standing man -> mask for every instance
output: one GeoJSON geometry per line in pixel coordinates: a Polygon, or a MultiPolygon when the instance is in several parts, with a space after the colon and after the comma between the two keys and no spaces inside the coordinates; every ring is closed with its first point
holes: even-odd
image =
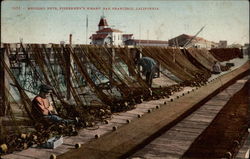
{"type": "Polygon", "coordinates": [[[146,82],[150,88],[152,85],[152,81],[157,68],[157,66],[155,60],[149,57],[143,57],[139,59],[138,64],[138,65],[142,66],[142,72],[145,77],[146,75],[146,82]]]}
{"type": "Polygon", "coordinates": [[[32,101],[32,110],[33,116],[37,119],[45,119],[56,123],[73,124],[78,122],[78,118],[75,119],[77,120],[70,120],[64,119],[58,116],[57,112],[56,111],[52,105],[50,103],[48,99],[49,94],[51,93],[53,89],[51,86],[42,84],[40,87],[40,92],[32,101]]]}

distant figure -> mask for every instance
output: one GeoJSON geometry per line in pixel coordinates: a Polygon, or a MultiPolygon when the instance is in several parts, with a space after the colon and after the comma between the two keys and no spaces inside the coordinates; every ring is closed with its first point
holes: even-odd
{"type": "Polygon", "coordinates": [[[53,89],[51,86],[42,84],[40,87],[40,92],[32,101],[32,110],[33,116],[39,120],[40,119],[45,119],[51,121],[51,122],[69,124],[73,124],[78,122],[78,118],[75,119],[77,120],[70,120],[64,119],[58,116],[56,111],[50,103],[48,99],[49,94],[51,93],[53,89]]]}
{"type": "Polygon", "coordinates": [[[142,66],[142,70],[143,68],[142,72],[145,77],[146,75],[146,82],[150,88],[152,85],[152,81],[155,73],[157,69],[157,67],[156,63],[152,58],[148,57],[143,57],[139,59],[138,64],[138,65],[142,66]]]}
{"type": "Polygon", "coordinates": [[[221,71],[220,63],[218,61],[214,61],[214,64],[212,68],[212,73],[215,74],[219,74],[223,71],[221,71]]]}

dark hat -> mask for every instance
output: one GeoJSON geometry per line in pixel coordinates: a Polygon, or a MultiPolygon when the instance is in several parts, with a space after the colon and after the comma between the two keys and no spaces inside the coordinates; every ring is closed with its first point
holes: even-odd
{"type": "Polygon", "coordinates": [[[43,92],[48,93],[52,91],[53,89],[53,87],[49,85],[43,84],[40,86],[40,91],[43,92]]]}

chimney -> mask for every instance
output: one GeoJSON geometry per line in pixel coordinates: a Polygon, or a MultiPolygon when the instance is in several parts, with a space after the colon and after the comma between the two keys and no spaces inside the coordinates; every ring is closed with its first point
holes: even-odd
{"type": "Polygon", "coordinates": [[[70,34],[69,37],[69,44],[72,45],[72,34],[70,34]]]}

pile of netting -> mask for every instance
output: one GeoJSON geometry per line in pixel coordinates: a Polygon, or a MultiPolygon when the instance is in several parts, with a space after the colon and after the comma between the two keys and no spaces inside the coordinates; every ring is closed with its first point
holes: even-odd
{"type": "Polygon", "coordinates": [[[183,52],[178,48],[148,47],[146,47],[142,49],[142,53],[144,56],[148,56],[153,58],[154,59],[160,64],[162,68],[167,70],[177,77],[177,78],[181,80],[182,82],[179,81],[181,86],[200,86],[205,84],[207,80],[211,75],[210,71],[206,70],[202,65],[197,64],[197,61],[194,59],[190,59],[190,56],[186,50],[183,50],[183,52]]]}
{"type": "Polygon", "coordinates": [[[9,153],[18,150],[25,149],[34,144],[41,144],[52,136],[59,135],[77,135],[78,128],[94,126],[99,122],[105,122],[106,119],[111,117],[112,112],[118,112],[133,109],[135,105],[144,101],[153,99],[166,98],[182,89],[186,86],[193,86],[198,87],[204,85],[211,75],[210,70],[212,63],[215,59],[208,51],[192,50],[181,50],[177,48],[150,47],[136,48],[128,48],[87,45],[75,45],[77,46],[51,44],[50,46],[39,44],[22,44],[14,49],[7,44],[3,46],[9,60],[9,65],[5,60],[1,60],[1,64],[9,78],[10,88],[6,88],[7,95],[5,101],[9,101],[8,108],[8,114],[2,118],[2,122],[0,144],[1,146],[0,153],[9,153]],[[42,84],[53,86],[53,94],[51,94],[50,99],[59,116],[66,119],[73,119],[78,116],[80,122],[76,125],[55,124],[47,121],[40,121],[36,119],[32,113],[32,98],[39,93],[39,86],[42,84]],[[141,56],[147,56],[151,57],[157,61],[160,72],[170,79],[178,84],[149,88],[140,72],[140,68],[136,65],[136,61],[141,56]]]}
{"type": "Polygon", "coordinates": [[[243,57],[243,55],[239,48],[214,48],[210,50],[210,51],[214,57],[218,60],[222,62],[223,61],[227,61],[235,58],[239,58],[243,57]]]}
{"type": "Polygon", "coordinates": [[[204,68],[208,69],[206,70],[212,71],[212,68],[214,64],[214,61],[217,61],[211,53],[206,49],[200,49],[192,48],[188,48],[186,51],[188,52],[190,56],[199,62],[199,64],[204,66],[204,68]]]}

